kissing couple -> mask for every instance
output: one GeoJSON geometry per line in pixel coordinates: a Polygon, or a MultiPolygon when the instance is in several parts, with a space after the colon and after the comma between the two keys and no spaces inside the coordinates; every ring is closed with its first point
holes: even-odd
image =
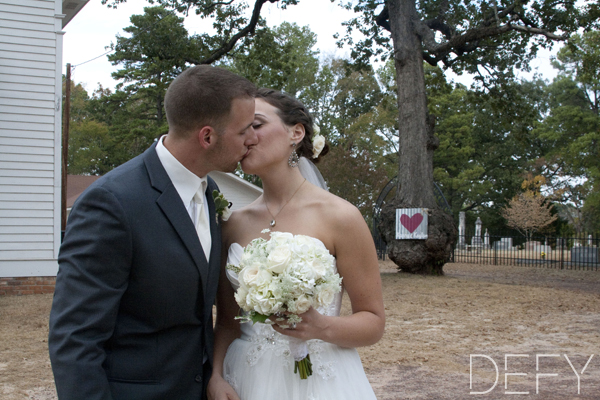
{"type": "Polygon", "coordinates": [[[377,256],[370,232],[357,207],[328,192],[314,164],[328,152],[322,136],[316,134],[313,118],[303,104],[291,96],[271,89],[257,89],[251,82],[224,69],[198,65],[184,71],[170,85],[163,101],[170,130],[145,152],[96,180],[78,199],[72,208],[58,259],[59,267],[50,318],[49,352],[59,399],[172,400],[320,400],[375,399],[355,347],[373,345],[383,334],[385,320],[377,256]],[[229,267],[243,264],[244,249],[259,238],[267,240],[275,232],[300,236],[334,260],[327,268],[341,277],[341,288],[327,308],[310,307],[291,323],[289,312],[259,323],[240,322],[236,317],[244,314],[238,302],[241,278],[229,267]],[[239,163],[245,173],[259,176],[264,190],[258,199],[228,216],[220,201],[219,188],[207,174],[212,171],[234,172],[239,163]],[[303,380],[294,372],[295,362],[288,345],[295,340],[306,343],[312,362],[312,375],[303,380]],[[351,301],[351,315],[339,316],[343,291],[351,301]],[[213,304],[217,306],[216,325],[213,321],[213,304]]]}

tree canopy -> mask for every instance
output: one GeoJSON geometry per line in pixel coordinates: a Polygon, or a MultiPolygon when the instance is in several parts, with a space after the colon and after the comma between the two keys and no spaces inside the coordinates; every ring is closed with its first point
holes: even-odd
{"type": "MultiPolygon", "coordinates": [[[[116,38],[110,60],[120,68],[113,76],[120,81],[115,92],[100,87],[90,95],[80,91],[81,101],[73,103],[75,120],[72,124],[70,169],[84,173],[103,173],[143,151],[157,136],[167,131],[161,100],[170,81],[185,68],[195,64],[210,63],[231,69],[262,86],[283,90],[296,96],[308,106],[333,149],[320,166],[333,191],[356,204],[368,220],[374,200],[387,180],[399,174],[402,190],[417,189],[399,193],[404,200],[418,206],[430,195],[432,185],[424,184],[436,180],[450,204],[455,218],[460,210],[482,216],[486,225],[505,226],[501,211],[513,197],[522,194],[521,182],[528,173],[545,176],[547,198],[562,205],[561,218],[582,221],[600,221],[600,193],[598,189],[598,69],[597,2],[508,1],[501,3],[448,1],[359,1],[347,6],[359,14],[346,24],[347,33],[339,42],[353,45],[351,59],[320,58],[315,48],[316,36],[308,27],[287,23],[270,28],[259,15],[266,0],[258,0],[249,6],[237,1],[153,0],[143,15],[133,16],[123,36],[116,38]],[[527,69],[538,49],[568,37],[567,45],[559,52],[554,63],[560,74],[554,82],[515,80],[513,68],[527,69]],[[213,32],[190,35],[182,24],[184,15],[213,21],[213,32]],[[475,74],[477,85],[471,88],[445,81],[444,69],[475,74]],[[377,58],[388,60],[377,68],[370,63],[377,58]],[[366,36],[358,39],[350,33],[357,29],[366,36]],[[585,28],[581,33],[570,35],[579,27],[585,28]]],[[[125,0],[102,0],[114,8],[125,0]]],[[[294,0],[277,2],[284,8],[298,3],[294,0]]]]}

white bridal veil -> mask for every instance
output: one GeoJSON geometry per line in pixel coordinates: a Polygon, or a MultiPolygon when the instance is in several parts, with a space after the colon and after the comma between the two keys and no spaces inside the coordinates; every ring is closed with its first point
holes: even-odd
{"type": "Polygon", "coordinates": [[[300,157],[299,164],[299,170],[304,178],[305,177],[307,181],[319,187],[328,191],[328,187],[321,174],[317,167],[310,160],[305,157],[300,157]]]}

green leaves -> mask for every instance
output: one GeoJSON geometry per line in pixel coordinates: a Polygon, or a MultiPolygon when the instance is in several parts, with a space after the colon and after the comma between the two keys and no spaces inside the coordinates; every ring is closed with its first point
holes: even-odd
{"type": "Polygon", "coordinates": [[[316,43],[316,36],[307,26],[301,27],[293,23],[284,22],[280,26],[273,28],[264,27],[258,30],[252,38],[248,38],[231,56],[224,64],[233,71],[249,79],[259,87],[268,87],[283,91],[299,98],[309,89],[314,82],[319,68],[318,52],[312,50],[316,43]]]}
{"type": "Polygon", "coordinates": [[[231,206],[230,202],[226,199],[225,199],[224,195],[217,190],[213,190],[212,195],[215,205],[216,213],[220,216],[222,217],[225,210],[229,208],[231,206]]]}

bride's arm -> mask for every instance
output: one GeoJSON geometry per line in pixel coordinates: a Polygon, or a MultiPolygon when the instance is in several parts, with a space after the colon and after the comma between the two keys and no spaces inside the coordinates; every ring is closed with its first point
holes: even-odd
{"type": "Polygon", "coordinates": [[[213,372],[207,388],[207,392],[209,400],[239,400],[239,396],[235,392],[235,391],[225,380],[223,376],[223,366],[224,360],[228,347],[234,340],[240,336],[240,329],[239,322],[234,318],[238,313],[239,308],[234,299],[234,292],[232,287],[226,276],[227,255],[230,242],[227,238],[227,230],[225,227],[228,223],[224,225],[221,268],[216,302],[217,314],[214,332],[215,341],[214,342],[213,372]]]}
{"type": "Polygon", "coordinates": [[[352,315],[339,317],[323,316],[313,309],[302,315],[302,321],[295,330],[284,329],[273,327],[281,333],[306,340],[316,338],[344,347],[354,347],[367,346],[375,343],[382,337],[385,324],[385,316],[379,267],[374,243],[371,234],[358,209],[346,202],[340,207],[336,206],[336,210],[333,219],[329,219],[330,234],[333,238],[333,243],[338,271],[343,279],[342,283],[351,300],[352,315]]]}

